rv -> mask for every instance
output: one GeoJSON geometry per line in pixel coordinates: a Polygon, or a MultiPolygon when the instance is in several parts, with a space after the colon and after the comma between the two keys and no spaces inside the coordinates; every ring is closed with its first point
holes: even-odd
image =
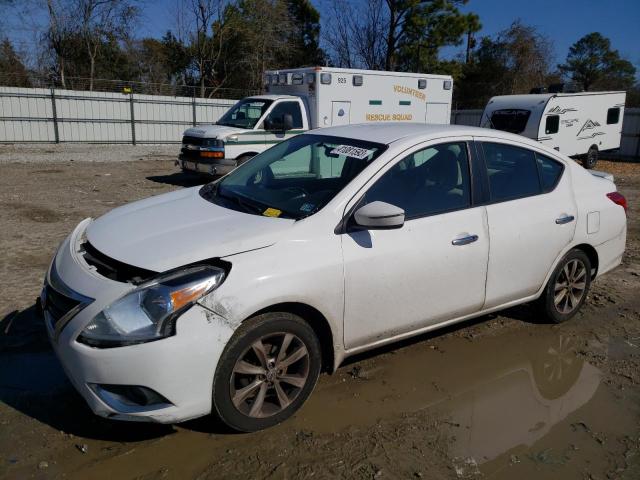
{"type": "Polygon", "coordinates": [[[184,131],[181,151],[176,165],[186,171],[214,174],[226,174],[240,164],[273,145],[307,130],[321,127],[362,123],[398,121],[443,124],[450,123],[453,81],[451,76],[318,67],[265,71],[264,78],[265,94],[242,99],[221,117],[215,125],[202,125],[184,131]]]}
{"type": "Polygon", "coordinates": [[[516,133],[539,141],[569,156],[582,159],[583,166],[589,169],[595,166],[600,152],[620,148],[622,125],[626,92],[580,92],[578,93],[558,93],[496,96],[489,101],[483,112],[480,126],[516,133]]]}

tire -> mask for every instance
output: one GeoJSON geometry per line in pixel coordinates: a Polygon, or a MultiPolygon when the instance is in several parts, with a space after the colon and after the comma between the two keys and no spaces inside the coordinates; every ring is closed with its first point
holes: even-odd
{"type": "Polygon", "coordinates": [[[556,323],[562,323],[573,317],[581,307],[588,294],[591,282],[591,264],[587,255],[582,250],[574,249],[568,252],[559,263],[550,278],[538,302],[539,307],[544,315],[550,320],[556,323]],[[563,284],[568,286],[562,288],[563,284]]]}
{"type": "Polygon", "coordinates": [[[213,410],[226,425],[238,431],[251,432],[267,428],[280,423],[292,416],[302,405],[313,391],[320,373],[322,360],[320,344],[312,328],[301,318],[293,314],[276,312],[259,315],[247,321],[238,328],[225,348],[217,367],[213,385],[213,410]],[[285,343],[284,354],[279,353],[285,343]]]}
{"type": "Polygon", "coordinates": [[[596,166],[598,159],[599,153],[598,149],[594,144],[589,148],[588,152],[584,158],[583,163],[584,168],[588,169],[592,169],[596,166]]]}
{"type": "Polygon", "coordinates": [[[236,159],[236,166],[239,166],[243,164],[255,156],[256,155],[248,154],[244,154],[246,155],[242,155],[236,159]]]}

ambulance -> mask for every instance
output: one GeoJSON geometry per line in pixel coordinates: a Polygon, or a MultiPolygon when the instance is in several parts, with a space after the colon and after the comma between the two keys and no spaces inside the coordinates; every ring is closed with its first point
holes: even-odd
{"type": "Polygon", "coordinates": [[[213,125],[201,125],[184,131],[181,152],[176,163],[183,171],[222,175],[273,145],[308,130],[328,126],[395,121],[431,124],[450,124],[453,82],[452,76],[319,67],[265,71],[264,78],[265,94],[248,97],[239,101],[213,125]]]}

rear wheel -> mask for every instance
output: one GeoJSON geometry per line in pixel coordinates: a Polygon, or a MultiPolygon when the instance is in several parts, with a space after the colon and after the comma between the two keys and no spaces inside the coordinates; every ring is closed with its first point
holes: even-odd
{"type": "Polygon", "coordinates": [[[599,154],[598,148],[594,145],[589,148],[589,149],[587,154],[583,161],[583,165],[585,169],[590,169],[594,168],[598,160],[599,154]]]}
{"type": "Polygon", "coordinates": [[[574,249],[569,252],[560,262],[554,271],[539,301],[539,305],[544,315],[557,324],[568,320],[575,315],[584,302],[589,291],[591,280],[591,264],[587,255],[582,250],[574,249]]]}
{"type": "Polygon", "coordinates": [[[249,320],[240,327],[229,342],[219,362],[214,380],[213,401],[215,410],[223,422],[236,430],[248,432],[264,429],[282,422],[295,413],[309,396],[317,381],[321,366],[321,352],[319,342],[312,328],[300,317],[286,313],[267,313],[249,320]]]}

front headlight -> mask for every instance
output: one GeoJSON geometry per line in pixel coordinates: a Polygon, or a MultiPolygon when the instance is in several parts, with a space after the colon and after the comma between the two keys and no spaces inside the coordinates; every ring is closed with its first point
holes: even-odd
{"type": "Polygon", "coordinates": [[[200,266],[162,276],[141,286],[127,294],[97,314],[84,329],[78,338],[78,342],[97,347],[114,347],[147,342],[164,338],[175,334],[175,323],[178,317],[199,299],[219,286],[225,278],[224,270],[211,266],[200,266]]]}

